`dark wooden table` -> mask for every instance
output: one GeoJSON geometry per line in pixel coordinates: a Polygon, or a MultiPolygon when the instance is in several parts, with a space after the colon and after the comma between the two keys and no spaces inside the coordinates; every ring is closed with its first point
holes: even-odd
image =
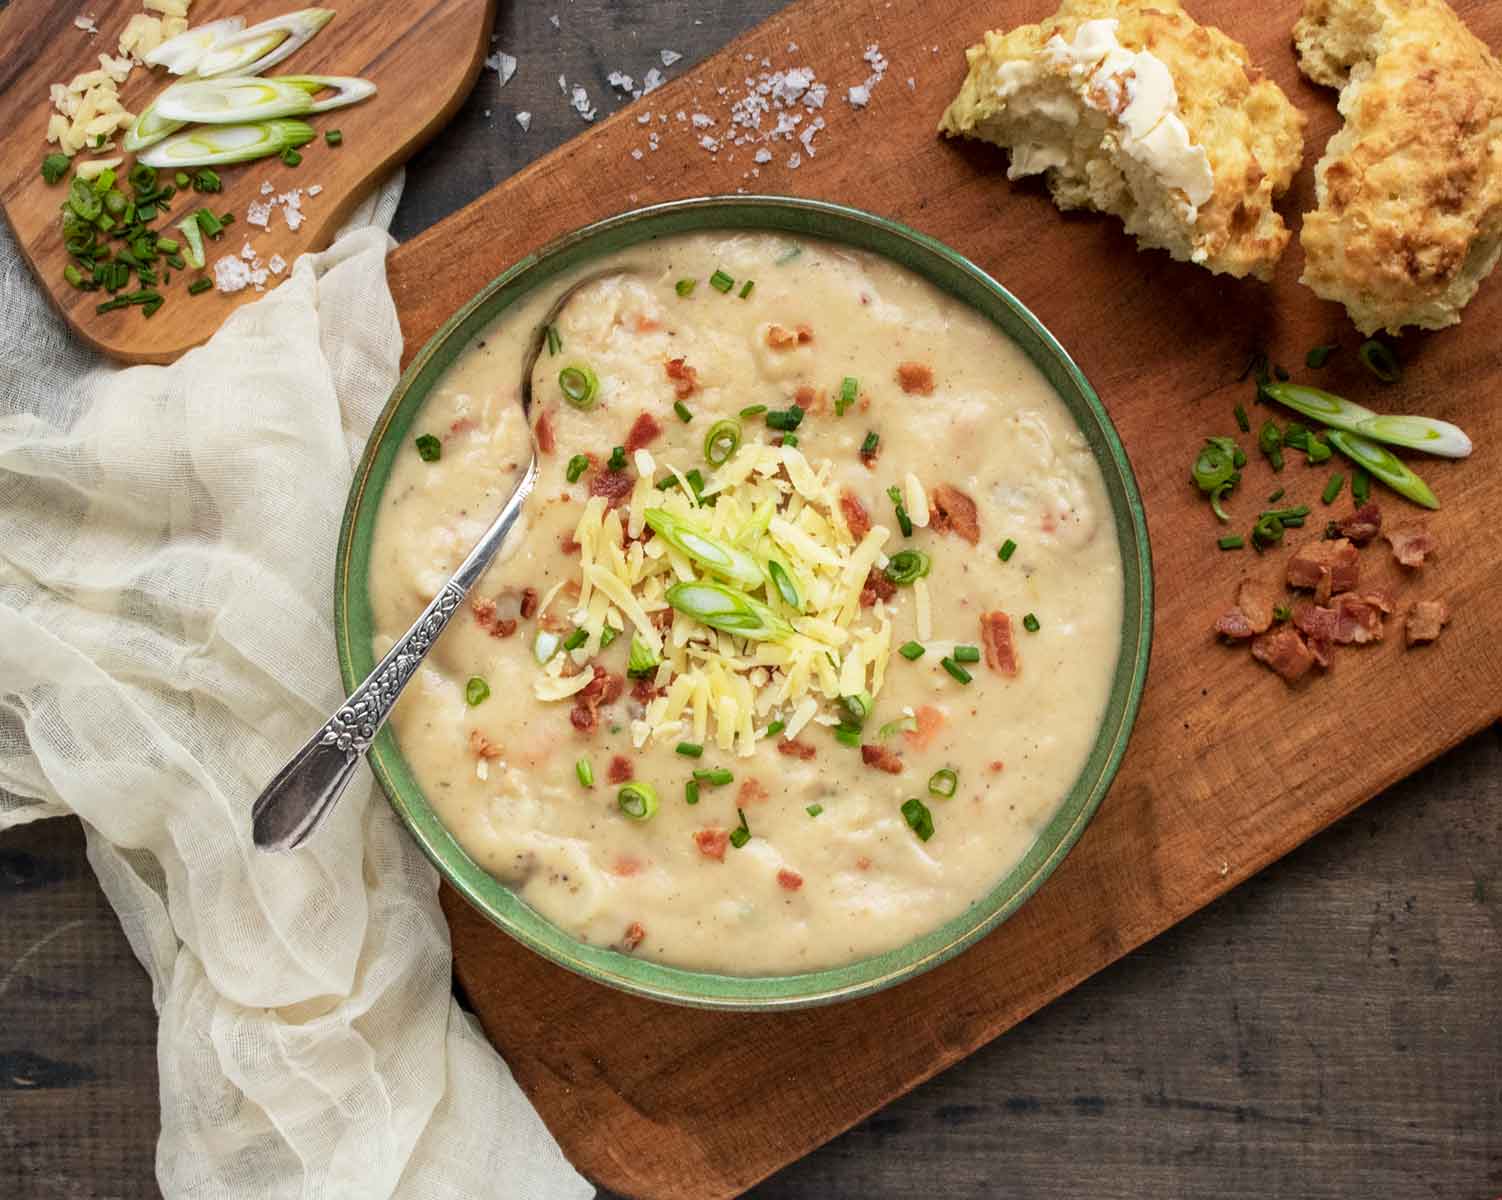
{"type": "MultiPolygon", "coordinates": [[[[1080,987],[982,1052],[757,1189],[762,1200],[814,1197],[1256,1197],[1433,1197],[1485,1200],[1502,1190],[1502,735],[1495,728],[1433,764],[1220,902],[1080,987]]],[[[44,822],[0,836],[0,1200],[135,1200],[157,1196],[152,1160],[158,1128],[153,1014],[148,984],[87,868],[80,831],[70,822],[44,822]]],[[[557,90],[558,74],[585,83],[605,113],[610,70],[641,77],[666,47],[684,55],[681,69],[781,6],[778,0],[561,0],[541,6],[501,2],[497,42],[521,61],[504,91],[487,72],[454,124],[412,162],[395,232],[400,239],[430,225],[582,127],[557,90]],[[518,109],[533,113],[528,134],[514,121],[518,109]]]]}

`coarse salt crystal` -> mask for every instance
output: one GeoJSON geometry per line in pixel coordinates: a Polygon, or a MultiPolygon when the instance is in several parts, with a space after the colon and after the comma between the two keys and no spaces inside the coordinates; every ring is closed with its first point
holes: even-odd
{"type": "Polygon", "coordinates": [[[274,186],[269,180],[267,181],[263,181],[259,190],[261,195],[270,195],[274,190],[274,186]]]}
{"type": "Polygon", "coordinates": [[[847,98],[851,106],[859,108],[864,107],[870,102],[870,88],[864,84],[852,86],[848,89],[847,98]]]}
{"type": "Polygon", "coordinates": [[[619,90],[629,92],[634,88],[634,81],[632,77],[618,70],[613,70],[607,77],[607,83],[619,90]]]}
{"type": "Polygon", "coordinates": [[[269,221],[273,206],[270,202],[252,201],[247,208],[246,217],[247,223],[257,226],[263,229],[269,229],[269,221]]]}
{"type": "Polygon", "coordinates": [[[716,123],[714,118],[703,112],[694,112],[691,117],[692,124],[698,128],[707,128],[711,127],[716,123]]]}
{"type": "Polygon", "coordinates": [[[664,67],[670,67],[683,58],[681,54],[669,49],[663,49],[660,53],[661,62],[664,67]]]}
{"type": "Polygon", "coordinates": [[[498,74],[498,87],[504,87],[514,75],[517,65],[517,59],[513,56],[502,51],[497,51],[487,57],[484,61],[484,66],[498,74]]]}
{"type": "Polygon", "coordinates": [[[704,135],[700,140],[700,145],[707,151],[714,153],[718,151],[720,147],[719,143],[716,139],[709,135],[704,135]]]}
{"type": "Polygon", "coordinates": [[[639,161],[644,158],[644,152],[639,148],[633,148],[630,152],[632,158],[639,161]]]}
{"type": "Polygon", "coordinates": [[[647,72],[642,81],[641,95],[645,95],[661,86],[664,81],[661,71],[656,67],[652,67],[647,72]]]}
{"type": "Polygon", "coordinates": [[[287,266],[286,261],[278,254],[274,254],[268,262],[267,266],[271,273],[278,276],[284,272],[287,266]]]}
{"type": "Polygon", "coordinates": [[[771,161],[773,157],[771,151],[765,148],[759,148],[754,155],[754,161],[759,164],[763,164],[771,161]]]}
{"type": "Polygon", "coordinates": [[[318,196],[324,189],[322,184],[313,184],[308,187],[306,193],[309,196],[318,196]]]}
{"type": "Polygon", "coordinates": [[[570,95],[571,107],[586,121],[593,121],[597,113],[597,109],[591,105],[587,91],[584,86],[575,84],[572,88],[570,95]]]}
{"type": "Polygon", "coordinates": [[[223,293],[233,293],[242,290],[251,283],[251,270],[248,264],[238,257],[228,256],[216,260],[213,271],[216,289],[223,293]]]}
{"type": "Polygon", "coordinates": [[[92,36],[98,33],[98,28],[94,14],[80,14],[73,19],[74,26],[84,31],[92,36]]]}
{"type": "Polygon", "coordinates": [[[244,244],[240,253],[240,257],[252,263],[257,257],[256,251],[251,243],[247,240],[244,244]]]}
{"type": "Polygon", "coordinates": [[[518,111],[515,116],[518,124],[524,132],[528,131],[530,127],[532,116],[531,111],[518,111]]]}
{"type": "Polygon", "coordinates": [[[551,25],[556,29],[561,29],[561,22],[560,17],[556,14],[551,14],[548,19],[551,25]]]}

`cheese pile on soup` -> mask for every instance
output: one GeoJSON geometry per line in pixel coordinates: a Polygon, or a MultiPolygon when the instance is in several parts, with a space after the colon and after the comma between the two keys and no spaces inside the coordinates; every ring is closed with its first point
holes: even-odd
{"type": "Polygon", "coordinates": [[[404,630],[495,516],[536,443],[541,474],[523,522],[410,686],[393,717],[400,748],[432,806],[468,853],[552,922],[584,941],[682,967],[736,974],[785,974],[830,967],[895,948],[964,913],[1018,863],[1070,791],[1092,747],[1117,664],[1122,600],[1121,562],[1099,469],[1067,410],[1025,355],[985,318],[894,263],[830,245],[772,235],[702,234],[654,242],[594,264],[509,313],[463,354],[422,411],[383,496],[370,578],[380,653],[404,630]],[[520,404],[520,370],[538,336],[530,430],[520,404]],[[536,324],[571,282],[591,276],[541,336],[536,324]]]}

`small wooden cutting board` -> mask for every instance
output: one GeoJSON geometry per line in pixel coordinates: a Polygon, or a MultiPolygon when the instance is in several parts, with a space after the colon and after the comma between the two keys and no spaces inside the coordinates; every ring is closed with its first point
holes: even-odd
{"type": "MultiPolygon", "coordinates": [[[[803,194],[863,206],[945,240],[999,278],[1044,320],[1086,371],[1119,427],[1146,499],[1158,595],[1153,661],[1137,730],[1115,786],[1069,859],[1017,915],[967,953],[908,984],[858,1002],[772,1016],[686,1010],[618,994],[568,973],[519,946],[445,889],[457,974],[481,1021],[576,1166],[614,1192],[657,1200],[707,1200],[739,1192],[971,1052],[1085,978],[1212,900],[1502,713],[1502,475],[1495,458],[1502,443],[1502,274],[1486,283],[1459,329],[1403,339],[1404,384],[1385,390],[1355,365],[1357,337],[1342,312],[1297,284],[1303,255],[1292,245],[1272,286],[1230,280],[1135,249],[1114,220],[1058,213],[1038,186],[1008,184],[1002,153],[938,140],[933,125],[964,75],[963,50],[985,30],[1042,18],[1054,0],[999,0],[939,6],[927,0],[803,0],[693,71],[550,155],[394,253],[389,268],[410,356],[483,283],[554,235],[627,207],[687,195],[745,190],[803,194]],[[1401,576],[1381,542],[1362,555],[1369,579],[1395,587],[1400,604],[1382,644],[1339,651],[1334,670],[1292,690],[1240,651],[1217,646],[1209,631],[1244,572],[1276,577],[1288,555],[1218,552],[1220,528],[1187,479],[1201,437],[1236,432],[1231,410],[1254,394],[1238,377],[1251,349],[1262,346],[1304,379],[1304,352],[1336,337],[1344,347],[1318,381],[1380,410],[1421,412],[1461,423],[1478,445],[1472,461],[1420,465],[1445,505],[1430,521],[1442,550],[1417,576],[1401,576]],[[779,67],[807,63],[831,84],[825,128],[792,170],[786,142],[752,177],[754,146],[708,152],[674,113],[719,115],[764,57],[779,67]],[[1437,645],[1405,651],[1400,624],[1408,603],[1425,594],[1446,596],[1456,617],[1437,645]],[[862,51],[874,42],[891,63],[863,111],[843,99],[871,71],[862,51]]],[[[1301,81],[1289,45],[1299,1],[1189,0],[1195,16],[1233,33],[1310,118],[1305,166],[1283,210],[1292,217],[1312,206],[1312,166],[1337,123],[1333,94],[1301,81]]],[[[1348,498],[1326,510],[1318,498],[1330,468],[1308,469],[1298,454],[1277,479],[1256,454],[1232,506],[1243,534],[1275,485],[1315,511],[1293,545],[1351,507],[1348,498]]],[[[1464,0],[1456,6],[1490,45],[1502,46],[1502,4],[1464,0]]],[[[1415,519],[1418,510],[1377,489],[1389,521],[1415,519]]]]}
{"type": "MultiPolygon", "coordinates": [[[[225,189],[217,195],[176,197],[171,214],[153,227],[164,230],[201,203],[237,217],[222,239],[205,245],[209,269],[217,257],[239,253],[248,240],[264,262],[278,255],[290,265],[300,253],[324,248],[371,187],[439,130],[460,104],[484,60],[495,0],[330,0],[336,15],[318,35],[270,73],[360,75],[377,84],[378,94],[363,103],[310,118],[320,136],[302,149],[302,165],[290,169],[275,157],[218,169],[225,189]],[[295,232],[276,211],[265,230],[246,224],[246,212],[268,182],[276,195],[301,187],[304,221],[295,232]],[[321,134],[337,127],[344,137],[341,147],[328,148],[321,134]]],[[[161,291],[167,302],[148,320],[137,306],[98,315],[96,307],[108,293],[75,291],[63,277],[69,259],[62,242],[58,209],[67,196],[67,183],[50,186],[40,176],[40,162],[55,147],[45,142],[50,86],[97,67],[100,53],[115,55],[120,34],[132,14],[142,11],[141,0],[14,0],[0,10],[0,44],[8,48],[0,63],[0,206],[40,282],[80,337],[97,349],[125,362],[167,362],[208,338],[234,309],[261,294],[252,287],[228,295],[214,290],[190,297],[185,288],[196,272],[177,273],[161,291]],[[99,27],[93,36],[73,23],[84,13],[99,27]]],[[[196,0],[191,9],[192,25],[239,14],[250,24],[296,9],[300,0],[196,0]]],[[[137,65],[119,93],[126,110],[139,112],[176,77],[137,65]]]]}

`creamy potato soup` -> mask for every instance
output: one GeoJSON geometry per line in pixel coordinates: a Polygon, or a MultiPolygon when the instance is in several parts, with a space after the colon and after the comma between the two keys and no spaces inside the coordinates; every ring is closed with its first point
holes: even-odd
{"type": "Polygon", "coordinates": [[[380,654],[433,596],[509,495],[536,438],[541,476],[522,523],[412,683],[393,717],[401,749],[432,806],[469,854],[552,922],[583,941],[685,968],[737,974],[785,974],[838,965],[900,946],[964,912],[1022,858],[1071,788],[1094,742],[1117,663],[1122,600],[1121,562],[1100,472],[1067,410],[1023,353],[987,320],[894,263],[833,245],[772,235],[714,234],[655,241],[591,266],[506,315],[467,351],[428,400],[384,490],[370,575],[380,654]],[[543,315],[573,280],[588,278],[551,326],[533,372],[532,430],[520,406],[520,372],[543,315]]]}

